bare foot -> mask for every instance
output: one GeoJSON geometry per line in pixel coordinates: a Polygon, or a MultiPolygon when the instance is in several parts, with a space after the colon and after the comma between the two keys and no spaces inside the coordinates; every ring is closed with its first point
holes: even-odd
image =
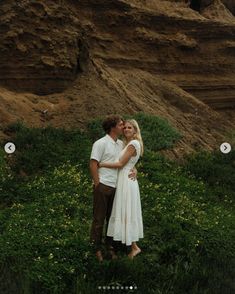
{"type": "Polygon", "coordinates": [[[111,256],[112,261],[113,260],[118,258],[118,256],[117,256],[115,251],[113,247],[110,247],[108,251],[111,256]]]}
{"type": "Polygon", "coordinates": [[[141,249],[139,248],[135,249],[132,249],[132,250],[128,255],[129,258],[132,259],[141,252],[141,249]]]}
{"type": "Polygon", "coordinates": [[[111,252],[113,253],[110,252],[111,256],[112,260],[119,258],[118,257],[115,252],[111,252]]]}
{"type": "Polygon", "coordinates": [[[96,252],[96,256],[99,262],[102,262],[103,260],[102,252],[100,250],[96,252]]]}

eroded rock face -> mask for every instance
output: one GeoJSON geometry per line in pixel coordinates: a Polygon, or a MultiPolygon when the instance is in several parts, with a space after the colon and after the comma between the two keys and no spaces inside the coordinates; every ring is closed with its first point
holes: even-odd
{"type": "Polygon", "coordinates": [[[218,144],[224,141],[224,133],[231,129],[235,118],[231,112],[231,118],[216,110],[235,107],[235,26],[233,16],[225,7],[221,10],[221,2],[216,0],[200,13],[190,8],[186,1],[141,0],[79,0],[50,1],[42,0],[25,0],[17,1],[0,1],[0,127],[19,119],[28,125],[41,126],[49,125],[69,128],[84,127],[86,120],[112,113],[131,114],[141,111],[164,117],[184,135],[174,150],[175,156],[192,151],[198,146],[210,150],[218,148],[218,144]]]}
{"type": "Polygon", "coordinates": [[[209,6],[204,8],[201,12],[202,15],[207,18],[215,21],[228,22],[235,22],[235,19],[231,11],[219,0],[214,0],[212,4],[209,6]]]}
{"type": "Polygon", "coordinates": [[[10,0],[6,2],[1,2],[0,30],[1,34],[0,45],[0,83],[12,89],[25,90],[39,94],[47,94],[62,91],[78,76],[82,69],[86,71],[86,62],[95,63],[98,59],[111,68],[122,70],[140,69],[160,77],[174,83],[203,101],[216,108],[235,106],[234,96],[235,90],[235,45],[234,41],[235,24],[231,16],[228,20],[221,17],[217,22],[212,14],[203,15],[189,8],[186,2],[147,0],[143,1],[131,0],[74,1],[70,0],[57,2],[44,0],[34,1],[26,0],[17,2],[10,0]]]}
{"type": "Polygon", "coordinates": [[[0,30],[1,34],[0,45],[0,80],[1,84],[17,90],[25,90],[40,94],[46,94],[63,90],[76,75],[76,72],[80,70],[78,60],[80,52],[79,41],[81,38],[81,33],[78,23],[78,19],[74,17],[68,7],[63,7],[53,1],[33,1],[29,0],[19,1],[10,1],[1,1],[0,6],[0,30]]]}
{"type": "MultiPolygon", "coordinates": [[[[179,3],[183,4],[190,7],[195,10],[200,12],[201,11],[205,8],[214,3],[216,1],[214,0],[165,0],[174,3],[176,2],[179,3]]],[[[222,3],[234,14],[235,14],[235,1],[233,0],[221,0],[222,3]]]]}
{"type": "Polygon", "coordinates": [[[235,15],[235,1],[233,0],[221,0],[224,5],[228,8],[233,15],[235,15]]]}
{"type": "Polygon", "coordinates": [[[138,68],[160,76],[174,83],[214,108],[223,108],[235,106],[235,64],[234,45],[235,25],[230,19],[223,22],[208,19],[187,7],[176,7],[175,3],[168,5],[165,1],[160,7],[160,2],[154,1],[146,1],[145,7],[141,6],[138,1],[125,1],[137,6],[132,8],[126,6],[115,8],[115,1],[109,1],[108,6],[96,5],[96,13],[93,17],[93,22],[96,29],[96,34],[91,33],[91,53],[94,59],[101,59],[111,67],[122,69],[138,68]]]}

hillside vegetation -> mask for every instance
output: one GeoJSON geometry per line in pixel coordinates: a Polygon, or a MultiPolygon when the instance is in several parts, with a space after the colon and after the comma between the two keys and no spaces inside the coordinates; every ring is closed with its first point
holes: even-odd
{"type": "MultiPolygon", "coordinates": [[[[141,125],[145,146],[145,154],[138,164],[138,177],[141,193],[145,238],[139,242],[142,252],[134,261],[128,260],[121,245],[118,260],[106,260],[102,264],[98,264],[89,243],[89,233],[92,217],[92,185],[89,175],[88,167],[89,157],[93,140],[101,135],[99,119],[90,123],[86,131],[77,130],[69,131],[51,128],[29,128],[21,124],[10,125],[6,131],[17,145],[17,153],[7,156],[0,149],[0,248],[0,293],[77,293],[85,294],[99,293],[99,286],[118,287],[132,286],[137,288],[134,293],[232,293],[235,289],[234,280],[235,224],[235,180],[234,176],[235,152],[226,155],[216,152],[210,153],[201,151],[191,155],[180,165],[160,155],[159,150],[174,147],[181,134],[162,118],[141,113],[136,116],[141,125]]],[[[125,293],[133,293],[130,289],[125,293]]]]}

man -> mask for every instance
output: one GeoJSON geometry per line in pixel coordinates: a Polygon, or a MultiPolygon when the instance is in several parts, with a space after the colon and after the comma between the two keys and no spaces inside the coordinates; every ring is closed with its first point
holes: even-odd
{"type": "MultiPolygon", "coordinates": [[[[94,185],[93,206],[93,220],[91,230],[91,240],[95,247],[97,259],[102,262],[103,258],[101,249],[103,230],[104,223],[106,219],[105,242],[106,246],[113,259],[117,257],[113,247],[113,242],[112,238],[107,236],[107,228],[112,209],[115,192],[118,170],[116,169],[102,168],[98,169],[98,162],[113,162],[118,161],[119,155],[123,148],[123,142],[117,138],[123,133],[124,123],[123,119],[117,115],[112,115],[105,119],[102,125],[106,135],[94,143],[92,149],[90,160],[90,170],[94,185]]],[[[136,176],[136,172],[132,171],[129,176],[134,177],[136,176]]]]}

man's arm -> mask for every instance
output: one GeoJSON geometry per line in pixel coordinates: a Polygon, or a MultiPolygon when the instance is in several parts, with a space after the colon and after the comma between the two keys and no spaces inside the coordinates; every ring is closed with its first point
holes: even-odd
{"type": "Polygon", "coordinates": [[[119,169],[123,167],[129,160],[134,154],[136,151],[134,147],[135,146],[129,145],[126,150],[122,157],[121,157],[119,161],[113,163],[111,162],[101,162],[99,163],[99,167],[103,167],[110,168],[119,169]]]}
{"type": "Polygon", "coordinates": [[[93,159],[92,159],[90,161],[90,171],[95,187],[99,184],[98,168],[98,161],[93,159]]]}
{"type": "Polygon", "coordinates": [[[95,142],[92,147],[92,150],[90,158],[90,171],[95,187],[99,184],[98,164],[98,163],[102,158],[104,152],[105,144],[104,146],[104,141],[100,140],[99,140],[95,142]]]}

